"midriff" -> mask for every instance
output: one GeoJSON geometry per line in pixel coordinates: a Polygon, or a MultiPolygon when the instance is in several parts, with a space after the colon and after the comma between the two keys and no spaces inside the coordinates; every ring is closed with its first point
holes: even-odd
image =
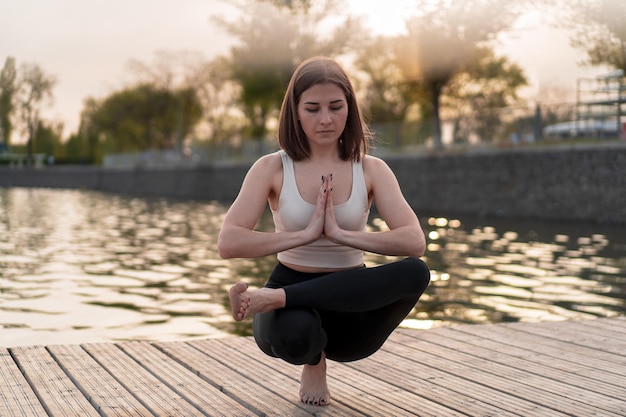
{"type": "Polygon", "coordinates": [[[282,264],[287,267],[296,271],[307,273],[317,273],[334,272],[343,270],[354,269],[358,268],[363,267],[363,263],[355,266],[336,268],[329,268],[311,267],[294,264],[287,262],[281,261],[281,265],[282,264]]]}

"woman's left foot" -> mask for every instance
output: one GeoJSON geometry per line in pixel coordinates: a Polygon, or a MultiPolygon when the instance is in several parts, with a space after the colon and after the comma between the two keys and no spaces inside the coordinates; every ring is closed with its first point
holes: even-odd
{"type": "Polygon", "coordinates": [[[229,297],[231,306],[231,310],[233,318],[237,321],[241,321],[246,317],[246,313],[249,307],[250,302],[249,298],[245,293],[248,287],[246,283],[242,282],[238,282],[230,288],[229,293],[229,297]]]}
{"type": "Polygon", "coordinates": [[[249,290],[247,284],[242,282],[238,282],[230,288],[229,295],[231,306],[232,317],[237,321],[241,321],[257,313],[264,313],[284,307],[286,302],[286,295],[283,289],[262,288],[249,290]]]}

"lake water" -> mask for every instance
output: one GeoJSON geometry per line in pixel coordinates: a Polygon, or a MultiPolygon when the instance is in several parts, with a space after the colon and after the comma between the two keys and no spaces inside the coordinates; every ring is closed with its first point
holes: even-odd
{"type": "MultiPolygon", "coordinates": [[[[252,260],[223,260],[216,254],[217,235],[227,207],[219,203],[191,201],[151,200],[87,191],[0,188],[0,346],[120,341],[125,340],[170,340],[250,334],[250,322],[234,323],[229,314],[227,288],[239,279],[256,286],[262,285],[275,264],[274,256],[252,260]]],[[[582,319],[620,315],[626,313],[626,228],[593,224],[520,221],[420,215],[428,240],[428,251],[425,259],[432,270],[432,282],[413,312],[403,323],[403,327],[423,328],[464,323],[582,319]]],[[[367,254],[367,265],[374,265],[394,258],[367,254]]],[[[272,231],[271,216],[264,216],[259,228],[272,231]]],[[[384,228],[384,222],[374,217],[368,226],[373,230],[384,228]]]]}

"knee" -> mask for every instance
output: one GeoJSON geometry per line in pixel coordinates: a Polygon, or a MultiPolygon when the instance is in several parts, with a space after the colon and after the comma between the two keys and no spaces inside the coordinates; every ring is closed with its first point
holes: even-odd
{"type": "Polygon", "coordinates": [[[428,285],[430,281],[430,270],[426,263],[422,259],[413,257],[409,257],[401,262],[405,262],[410,271],[410,276],[418,279],[415,279],[415,284],[419,287],[418,290],[422,293],[428,285]]]}
{"type": "Polygon", "coordinates": [[[327,341],[326,334],[322,327],[321,320],[317,312],[311,309],[285,309],[283,310],[277,310],[273,325],[274,327],[272,334],[269,338],[272,351],[275,355],[290,363],[299,365],[304,364],[309,364],[319,360],[319,356],[326,345],[327,341]]]}

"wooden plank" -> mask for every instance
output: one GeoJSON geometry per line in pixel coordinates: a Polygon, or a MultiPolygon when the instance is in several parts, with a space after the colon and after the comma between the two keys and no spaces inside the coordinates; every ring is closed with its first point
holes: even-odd
{"type": "MultiPolygon", "coordinates": [[[[592,319],[588,320],[569,320],[562,323],[562,326],[557,326],[562,330],[566,330],[570,334],[575,334],[581,331],[584,333],[576,335],[580,341],[581,336],[590,336],[590,341],[599,340],[610,338],[614,338],[620,341],[620,345],[626,343],[626,338],[624,332],[617,332],[610,329],[612,326],[604,323],[600,320],[596,319],[592,319]]],[[[545,328],[554,329],[555,327],[555,323],[549,323],[545,328]]],[[[615,326],[616,330],[619,327],[615,326]]]]}
{"type": "MultiPolygon", "coordinates": [[[[585,331],[586,328],[576,324],[578,322],[572,321],[569,322],[525,323],[528,325],[520,328],[521,330],[538,335],[546,339],[550,338],[576,345],[589,348],[598,352],[606,352],[621,356],[626,350],[626,341],[606,335],[607,336],[597,336],[591,333],[585,331]]],[[[502,326],[507,326],[507,323],[502,326]]]]}
{"type": "MultiPolygon", "coordinates": [[[[373,416],[405,415],[409,413],[416,413],[423,416],[460,415],[454,411],[411,393],[403,392],[396,387],[383,381],[368,379],[366,375],[353,369],[328,360],[327,376],[332,398],[330,407],[331,415],[336,415],[338,406],[357,408],[361,411],[373,416]]],[[[279,373],[293,377],[294,382],[299,381],[299,375],[302,367],[291,365],[279,359],[269,357],[260,351],[251,338],[222,339],[219,343],[225,344],[224,349],[213,349],[210,354],[214,355],[219,354],[221,359],[234,363],[245,363],[251,360],[257,363],[262,363],[266,366],[260,369],[257,374],[248,376],[262,382],[268,378],[276,378],[279,373]]],[[[284,395],[297,401],[297,396],[299,384],[293,383],[284,395]]],[[[317,408],[309,406],[314,413],[317,408]]]]}
{"type": "Polygon", "coordinates": [[[612,322],[595,319],[594,320],[576,321],[568,321],[566,325],[568,329],[575,331],[583,331],[587,334],[593,335],[594,340],[609,339],[619,341],[619,345],[623,345],[626,344],[626,323],[615,321],[612,322]]]}
{"type": "MultiPolygon", "coordinates": [[[[436,334],[443,338],[439,343],[449,347],[458,346],[455,342],[463,342],[464,351],[468,353],[477,353],[476,348],[486,349],[481,354],[486,360],[494,360],[514,366],[521,370],[549,374],[554,378],[565,380],[569,383],[598,393],[611,395],[617,398],[623,397],[624,392],[621,386],[626,386],[626,376],[618,376],[620,380],[618,384],[606,382],[606,373],[593,366],[583,363],[570,361],[562,357],[550,356],[527,349],[521,346],[504,343],[500,340],[481,337],[483,335],[493,336],[493,330],[489,331],[482,326],[476,326],[470,334],[461,328],[451,327],[439,330],[436,334]]],[[[402,332],[409,336],[418,336],[410,332],[402,332]]]]}
{"type": "MultiPolygon", "coordinates": [[[[248,378],[246,366],[237,365],[233,366],[228,366],[188,344],[177,344],[174,350],[170,344],[156,344],[160,349],[196,373],[202,378],[256,414],[272,416],[282,415],[305,416],[311,416],[308,412],[292,402],[286,400],[266,387],[258,384],[248,378]]],[[[208,342],[209,351],[217,348],[215,340],[208,342]]],[[[249,363],[249,368],[257,367],[256,363],[249,363]]]]}
{"type": "MultiPolygon", "coordinates": [[[[490,333],[484,336],[493,340],[498,340],[505,343],[521,347],[534,352],[551,357],[564,359],[574,363],[583,363],[588,366],[592,366],[607,374],[614,373],[618,375],[623,375],[622,371],[626,365],[626,357],[622,356],[614,355],[591,348],[567,343],[554,338],[544,336],[531,332],[525,331],[528,327],[529,323],[516,323],[516,325],[499,325],[494,329],[489,328],[489,325],[484,325],[484,333],[490,333]]],[[[474,333],[482,333],[483,331],[479,326],[475,328],[471,327],[458,326],[456,330],[471,334],[474,333]]]]}
{"type": "Polygon", "coordinates": [[[371,361],[352,365],[377,378],[390,380],[400,388],[423,395],[448,407],[473,415],[504,415],[563,416],[568,415],[557,408],[534,402],[516,392],[503,391],[502,383],[488,373],[469,376],[463,374],[465,367],[461,364],[431,356],[431,352],[423,353],[394,342],[395,335],[386,344],[387,348],[380,351],[371,357],[371,361]]]}
{"type": "MultiPolygon", "coordinates": [[[[253,339],[249,337],[232,337],[234,338],[219,339],[208,341],[195,341],[189,342],[189,346],[236,371],[240,378],[244,378],[255,384],[263,387],[274,394],[279,401],[289,409],[297,408],[300,415],[308,415],[315,414],[315,410],[321,408],[300,403],[297,396],[298,386],[294,373],[280,373],[274,368],[275,362],[265,357],[254,355],[250,356],[244,355],[243,361],[239,355],[247,351],[246,348],[254,344],[253,339]]],[[[350,415],[351,409],[338,410],[344,414],[350,415]]],[[[327,407],[321,407],[322,415],[327,411],[327,407]]]]}
{"type": "Polygon", "coordinates": [[[569,342],[547,337],[531,332],[523,331],[528,328],[525,323],[521,323],[517,326],[497,326],[497,333],[484,326],[477,326],[473,328],[468,328],[461,326],[442,331],[452,331],[462,333],[464,337],[471,337],[476,334],[507,345],[521,348],[527,351],[557,360],[557,363],[564,361],[569,362],[568,368],[584,367],[599,371],[605,376],[607,372],[626,377],[620,369],[626,367],[626,356],[611,353],[599,350],[593,347],[580,346],[569,342]]]}
{"type": "Polygon", "coordinates": [[[379,352],[366,359],[346,364],[329,361],[328,380],[333,397],[330,407],[319,407],[302,404],[298,399],[300,367],[263,355],[251,338],[237,337],[186,342],[95,344],[76,346],[24,347],[0,350],[0,417],[79,416],[239,416],[243,415],[338,416],[350,417],[399,415],[442,416],[503,416],[522,415],[543,416],[582,415],[626,416],[626,356],[622,349],[626,344],[626,316],[608,319],[549,323],[514,323],[445,327],[422,331],[397,330],[379,352]]]}
{"type": "Polygon", "coordinates": [[[36,395],[23,375],[7,349],[2,348],[0,351],[0,416],[5,417],[38,417],[46,415],[46,411],[40,403],[36,395]]]}
{"type": "Polygon", "coordinates": [[[35,346],[31,347],[20,347],[11,349],[14,359],[23,371],[27,379],[37,394],[40,400],[50,416],[74,416],[81,417],[92,416],[96,417],[100,415],[73,383],[43,346],[35,346]]]}
{"type": "MultiPolygon", "coordinates": [[[[175,358],[165,354],[158,344],[150,345],[138,342],[120,344],[121,349],[140,363],[154,375],[162,381],[167,381],[168,386],[189,402],[210,416],[256,415],[255,411],[239,403],[217,387],[198,375],[196,371],[183,365],[175,358]]],[[[169,350],[176,352],[185,351],[187,347],[185,343],[179,342],[170,342],[165,344],[169,350]]]]}
{"type": "MultiPolygon", "coordinates": [[[[592,413],[596,410],[604,410],[607,416],[611,413],[616,416],[626,415],[626,404],[621,395],[614,397],[588,388],[595,381],[580,376],[574,375],[549,367],[542,366],[521,358],[487,349],[481,346],[468,344],[464,341],[455,340],[431,333],[426,341],[422,341],[418,348],[428,351],[438,350],[436,354],[448,361],[455,361],[463,366],[459,373],[478,382],[485,375],[487,380],[491,380],[499,385],[503,391],[519,394],[548,406],[558,397],[560,411],[572,413],[592,413]]],[[[406,346],[412,349],[416,347],[414,336],[406,335],[406,346]]]]}
{"type": "MultiPolygon", "coordinates": [[[[621,320],[618,316],[613,318],[600,318],[596,319],[597,325],[602,327],[604,329],[626,335],[626,320],[621,320]]],[[[618,337],[622,338],[625,337],[621,335],[618,337]]]]}
{"type": "MultiPolygon", "coordinates": [[[[403,407],[402,403],[403,395],[408,393],[416,396],[425,398],[424,403],[436,404],[440,407],[449,411],[439,414],[433,412],[428,415],[447,415],[504,416],[518,415],[507,409],[495,405],[478,396],[460,395],[454,388],[454,381],[444,379],[441,375],[421,374],[405,362],[394,357],[391,362],[387,362],[385,358],[393,356],[390,352],[382,350],[369,358],[355,363],[348,363],[341,365],[355,369],[365,375],[364,382],[375,381],[372,388],[376,390],[381,381],[386,381],[400,394],[394,397],[397,407],[403,407]],[[393,367],[393,365],[406,367],[402,370],[393,367]]],[[[412,401],[404,406],[413,413],[417,415],[423,415],[419,401],[412,401]]]]}
{"type": "Polygon", "coordinates": [[[249,337],[241,338],[237,337],[213,341],[216,345],[196,341],[189,343],[194,347],[224,364],[237,364],[242,377],[253,381],[257,384],[265,386],[280,398],[293,406],[300,408],[309,415],[313,414],[323,416],[329,415],[354,416],[362,416],[362,413],[335,401],[331,407],[321,407],[301,403],[298,396],[299,386],[299,367],[285,363],[277,359],[268,357],[257,348],[253,338],[249,337]],[[278,370],[282,367],[282,372],[278,370]]]}
{"type": "Polygon", "coordinates": [[[137,416],[146,417],[154,415],[120,384],[85,351],[78,345],[55,345],[47,347],[49,351],[61,367],[74,383],[89,400],[92,405],[99,411],[102,416],[113,416],[118,417],[137,416]]]}
{"type": "Polygon", "coordinates": [[[198,416],[206,415],[188,402],[181,396],[170,388],[165,381],[160,380],[122,351],[116,344],[87,344],[82,347],[127,390],[155,415],[172,417],[177,416],[185,417],[198,416]]]}

